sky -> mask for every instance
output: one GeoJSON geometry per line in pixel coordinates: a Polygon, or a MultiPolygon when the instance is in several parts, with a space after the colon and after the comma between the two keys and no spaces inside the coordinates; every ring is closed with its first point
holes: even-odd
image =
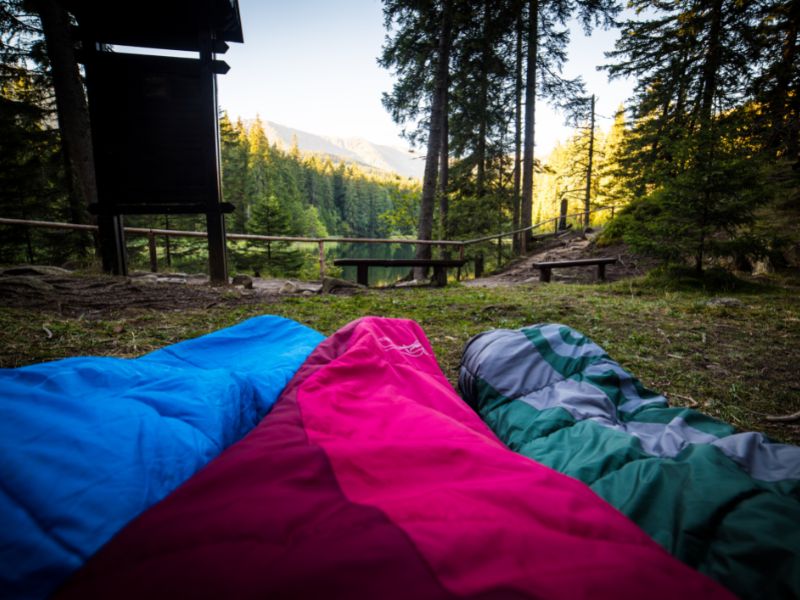
{"type": "MultiPolygon", "coordinates": [[[[376,64],[385,36],[381,0],[293,0],[239,0],[245,44],[230,44],[230,50],[221,58],[231,66],[230,72],[218,78],[219,102],[232,118],[260,118],[312,133],[338,137],[360,137],[376,143],[407,149],[408,143],[400,137],[401,128],[394,124],[381,103],[382,93],[391,90],[392,74],[376,64]]],[[[610,118],[620,103],[632,94],[632,84],[624,81],[607,82],[606,73],[598,73],[594,68],[604,61],[603,51],[611,49],[617,32],[596,31],[591,38],[585,38],[579,28],[573,28],[570,61],[565,70],[565,76],[581,75],[587,83],[587,92],[598,95],[597,113],[610,118]]],[[[542,102],[537,102],[536,153],[541,156],[547,155],[558,140],[565,141],[569,134],[562,117],[542,102]]],[[[607,129],[610,119],[599,119],[600,126],[607,129]]]]}

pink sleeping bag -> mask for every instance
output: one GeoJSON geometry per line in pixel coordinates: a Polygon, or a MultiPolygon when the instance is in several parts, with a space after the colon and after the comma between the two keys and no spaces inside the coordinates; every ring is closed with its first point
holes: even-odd
{"type": "Polygon", "coordinates": [[[726,598],[730,595],[714,582],[673,559],[619,512],[595,495],[587,486],[508,450],[454,391],[439,368],[424,334],[416,322],[366,317],[348,325],[318,346],[285,390],[273,409],[247,437],[235,444],[166,499],[125,528],[59,591],[62,597],[85,597],[376,598],[681,598],[726,598]]]}

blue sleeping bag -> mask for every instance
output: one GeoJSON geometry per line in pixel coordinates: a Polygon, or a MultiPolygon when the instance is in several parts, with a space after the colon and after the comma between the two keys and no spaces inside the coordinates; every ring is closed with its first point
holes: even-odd
{"type": "Polygon", "coordinates": [[[75,358],[15,369],[0,369],[0,598],[45,597],[128,522],[160,500],[251,429],[264,416],[310,352],[324,339],[322,335],[291,320],[265,315],[199,338],[172,345],[137,359],[75,358]]]}

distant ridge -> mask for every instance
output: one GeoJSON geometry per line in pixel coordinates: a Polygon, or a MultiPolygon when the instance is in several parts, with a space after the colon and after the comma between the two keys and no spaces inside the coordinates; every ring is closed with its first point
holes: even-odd
{"type": "MultiPolygon", "coordinates": [[[[376,144],[361,138],[335,138],[311,133],[269,121],[262,121],[266,136],[270,143],[274,143],[283,149],[288,150],[296,138],[300,152],[326,156],[332,159],[356,164],[385,172],[396,173],[403,177],[422,179],[424,168],[424,161],[421,155],[389,146],[376,144]]],[[[253,118],[244,121],[248,128],[253,122],[253,118]]]]}

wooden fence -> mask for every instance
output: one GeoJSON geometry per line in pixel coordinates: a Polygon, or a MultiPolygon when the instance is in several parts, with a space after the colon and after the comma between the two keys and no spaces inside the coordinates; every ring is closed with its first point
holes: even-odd
{"type": "MultiPolygon", "coordinates": [[[[556,234],[559,229],[559,222],[566,218],[574,217],[585,218],[585,211],[568,215],[563,215],[520,229],[467,240],[435,240],[329,237],[324,238],[310,237],[270,236],[250,234],[227,233],[227,239],[262,242],[286,242],[317,243],[319,252],[320,277],[324,277],[326,272],[325,255],[325,243],[403,244],[436,246],[444,250],[457,247],[460,259],[464,259],[466,247],[496,240],[498,248],[498,256],[502,256],[503,239],[538,229],[553,229],[556,234]]],[[[150,228],[124,227],[124,233],[129,236],[144,236],[148,238],[150,268],[153,273],[158,271],[156,238],[159,236],[167,238],[207,238],[207,233],[203,231],[190,231],[150,228]]],[[[97,232],[97,226],[90,225],[5,218],[0,217],[0,225],[6,225],[97,232]]],[[[613,215],[614,207],[599,207],[590,212],[611,210],[613,215]]]]}

